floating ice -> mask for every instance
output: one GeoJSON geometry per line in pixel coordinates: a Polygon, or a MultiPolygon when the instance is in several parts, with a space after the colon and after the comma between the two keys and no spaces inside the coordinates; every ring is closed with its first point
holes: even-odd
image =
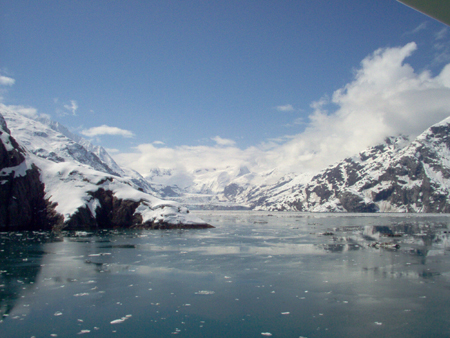
{"type": "Polygon", "coordinates": [[[111,324],[118,324],[122,323],[131,317],[133,316],[130,314],[127,315],[119,319],[114,320],[109,323],[111,324]]]}
{"type": "Polygon", "coordinates": [[[273,335],[269,332],[262,332],[261,335],[264,336],[271,336],[273,335]]]}
{"type": "Polygon", "coordinates": [[[63,313],[59,311],[56,311],[54,314],[54,316],[61,316],[63,313]]]}
{"type": "Polygon", "coordinates": [[[202,295],[211,295],[216,293],[214,291],[202,290],[201,291],[195,292],[195,294],[202,295]]]}
{"type": "Polygon", "coordinates": [[[90,333],[90,330],[89,330],[85,329],[87,330],[82,330],[77,334],[79,335],[83,334],[90,333]]]}
{"type": "Polygon", "coordinates": [[[281,312],[282,315],[288,315],[291,313],[289,312],[281,312]]]}

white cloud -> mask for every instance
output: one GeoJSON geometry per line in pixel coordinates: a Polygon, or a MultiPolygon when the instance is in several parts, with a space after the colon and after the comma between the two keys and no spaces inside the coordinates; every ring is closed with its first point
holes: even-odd
{"type": "Polygon", "coordinates": [[[70,100],[69,103],[64,104],[63,101],[58,98],[54,98],[53,101],[56,106],[56,110],[55,111],[58,116],[66,116],[68,115],[77,116],[77,111],[79,107],[77,101],[75,100],[70,100]]]}
{"type": "Polygon", "coordinates": [[[34,118],[38,116],[37,109],[33,107],[28,107],[20,105],[6,105],[0,104],[2,107],[13,112],[15,112],[30,118],[34,118]]]}
{"type": "Polygon", "coordinates": [[[447,35],[448,31],[448,29],[449,28],[445,27],[440,30],[440,31],[435,34],[435,38],[436,40],[440,40],[444,39],[447,35]]]}
{"type": "Polygon", "coordinates": [[[433,46],[434,52],[435,52],[433,61],[435,65],[444,64],[449,62],[450,60],[450,42],[446,38],[448,34],[449,31],[447,27],[445,27],[435,34],[435,40],[433,46]]]}
{"type": "Polygon", "coordinates": [[[182,168],[187,172],[202,168],[213,168],[245,165],[252,171],[265,171],[277,167],[280,172],[309,172],[319,170],[345,157],[354,155],[369,146],[382,142],[386,136],[405,134],[416,136],[427,128],[450,115],[450,64],[444,67],[439,75],[433,77],[428,71],[417,73],[405,60],[418,48],[413,42],[401,47],[378,49],[363,60],[352,81],[329,97],[325,96],[318,101],[311,104],[312,110],[307,128],[300,134],[269,140],[256,147],[252,147],[242,150],[234,146],[234,141],[223,139],[219,137],[213,138],[218,143],[228,147],[185,146],[172,148],[143,144],[135,148],[135,152],[126,154],[122,153],[115,156],[119,163],[133,168],[144,174],[152,168],[182,168]]]}
{"type": "Polygon", "coordinates": [[[134,152],[130,153],[122,153],[113,155],[115,160],[120,164],[134,169],[145,176],[153,168],[176,168],[178,173],[184,173],[184,175],[190,175],[190,173],[198,169],[209,168],[223,169],[230,166],[238,168],[243,164],[254,170],[259,170],[258,167],[257,159],[263,157],[264,151],[256,147],[252,147],[242,150],[236,147],[185,146],[172,148],[166,147],[158,147],[152,144],[141,144],[134,148],[134,152]]]}
{"type": "Polygon", "coordinates": [[[0,85],[6,86],[10,86],[14,85],[15,81],[15,79],[5,76],[0,75],[0,85]]]}
{"type": "Polygon", "coordinates": [[[165,143],[161,141],[154,141],[153,144],[158,145],[164,145],[165,143]]]}
{"type": "Polygon", "coordinates": [[[76,116],[78,114],[76,114],[78,107],[78,105],[76,101],[74,100],[70,100],[70,104],[68,104],[64,105],[64,108],[72,113],[72,115],[76,116]]]}
{"type": "Polygon", "coordinates": [[[287,105],[281,105],[276,107],[277,110],[281,112],[289,112],[294,111],[294,107],[290,104],[285,104],[287,105]]]}
{"type": "Polygon", "coordinates": [[[235,141],[228,139],[221,138],[220,136],[217,136],[213,138],[210,138],[215,141],[219,146],[233,146],[235,145],[235,141]]]}
{"type": "Polygon", "coordinates": [[[111,127],[106,125],[102,125],[102,126],[90,128],[91,129],[85,129],[81,131],[81,134],[88,137],[93,137],[103,135],[111,135],[122,136],[128,138],[134,137],[134,134],[130,131],[122,129],[115,127],[111,127]]]}
{"type": "Polygon", "coordinates": [[[450,65],[446,66],[438,76],[434,77],[428,72],[416,73],[412,67],[403,61],[417,49],[416,43],[410,43],[402,47],[380,49],[364,59],[352,82],[334,93],[330,102],[338,107],[332,114],[326,110],[327,99],[312,104],[314,111],[310,118],[310,124],[303,133],[296,135],[294,139],[284,144],[270,155],[275,163],[283,163],[286,167],[300,171],[317,170],[343,158],[355,154],[367,147],[383,141],[384,137],[401,133],[415,136],[434,123],[438,122],[450,115],[450,65]]]}
{"type": "Polygon", "coordinates": [[[426,29],[428,24],[425,20],[425,22],[423,22],[417,26],[417,27],[412,30],[405,33],[404,35],[410,35],[415,34],[421,31],[426,29]]]}

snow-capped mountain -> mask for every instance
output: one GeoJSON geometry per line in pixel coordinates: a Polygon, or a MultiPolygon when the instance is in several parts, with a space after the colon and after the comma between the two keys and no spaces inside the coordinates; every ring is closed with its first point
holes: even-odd
{"type": "MultiPolygon", "coordinates": [[[[370,148],[353,157],[344,160],[323,170],[306,182],[286,189],[278,194],[269,192],[259,199],[249,197],[246,202],[251,204],[253,208],[267,210],[290,210],[320,212],[378,212],[450,212],[450,117],[431,127],[411,142],[404,136],[386,139],[385,143],[370,148]]],[[[284,182],[280,181],[279,186],[284,182]]]]}
{"type": "Polygon", "coordinates": [[[64,126],[44,116],[26,117],[20,114],[8,111],[4,111],[4,117],[10,129],[13,130],[14,137],[32,153],[38,156],[54,162],[71,161],[79,162],[99,171],[128,179],[130,180],[145,192],[161,197],[158,191],[158,186],[153,186],[137,172],[133,170],[125,168],[121,168],[107,152],[103,147],[95,145],[78,135],[71,132],[64,126]]]}
{"type": "Polygon", "coordinates": [[[232,201],[235,203],[243,205],[250,209],[262,209],[260,205],[270,205],[276,202],[279,198],[290,194],[299,189],[308,182],[312,175],[307,173],[303,174],[290,173],[282,176],[275,183],[271,183],[272,177],[266,182],[265,181],[258,185],[251,184],[245,185],[241,185],[238,183],[233,183],[225,187],[224,192],[218,195],[218,199],[222,201],[232,201]]]}
{"type": "Polygon", "coordinates": [[[84,148],[91,153],[97,156],[101,161],[101,162],[107,166],[113,171],[121,176],[125,176],[125,173],[121,167],[116,163],[103,147],[97,145],[93,145],[92,143],[80,136],[69,131],[66,127],[62,125],[58,122],[54,121],[49,118],[45,116],[37,116],[33,119],[49,127],[53,130],[62,134],[71,140],[82,146],[84,148]]]}
{"type": "MultiPolygon", "coordinates": [[[[44,119],[48,124],[29,118],[17,113],[8,111],[1,111],[9,128],[12,132],[14,137],[30,152],[42,158],[58,163],[58,162],[73,161],[87,165],[98,171],[118,176],[121,175],[112,169],[97,156],[75,140],[68,137],[59,131],[63,127],[56,123],[51,123],[52,121],[44,119]]],[[[68,130],[64,130],[68,133],[68,130]]]]}
{"type": "MultiPolygon", "coordinates": [[[[384,143],[370,148],[353,157],[347,158],[315,174],[299,173],[284,174],[282,170],[276,169],[266,172],[253,172],[244,165],[234,167],[224,164],[215,168],[206,168],[188,172],[176,168],[168,169],[155,168],[143,176],[133,169],[120,167],[105,150],[74,134],[58,123],[43,117],[30,118],[2,109],[5,119],[1,124],[3,145],[8,149],[6,137],[11,132],[22,148],[19,152],[28,163],[23,171],[28,172],[35,167],[41,169],[40,174],[41,183],[45,183],[45,196],[48,200],[47,209],[56,200],[58,205],[53,205],[54,213],[64,217],[64,227],[72,223],[98,224],[96,209],[112,201],[118,205],[124,200],[128,201],[122,207],[137,210],[142,217],[145,213],[140,206],[129,201],[147,200],[151,208],[160,204],[160,198],[168,198],[190,208],[219,209],[289,210],[319,212],[449,212],[450,176],[450,118],[432,126],[412,141],[405,136],[387,138],[384,143]],[[65,192],[69,186],[73,193],[73,205],[65,199],[65,192]],[[126,197],[116,193],[124,190],[126,197]]],[[[174,202],[167,204],[161,203],[165,206],[172,205],[182,211],[187,210],[174,202]]],[[[0,175],[9,175],[13,169],[3,169],[0,175]]],[[[133,219],[136,210],[128,219],[129,224],[135,224],[133,219]]],[[[157,218],[149,216],[142,221],[157,218]]]]}
{"type": "Polygon", "coordinates": [[[72,134],[62,126],[46,119],[41,122],[10,111],[2,107],[0,111],[0,134],[1,138],[0,155],[0,193],[3,202],[0,208],[0,227],[16,229],[23,228],[49,228],[53,229],[70,228],[96,228],[129,227],[161,228],[176,227],[209,227],[205,222],[189,213],[187,209],[175,202],[164,201],[145,192],[139,184],[141,179],[150,190],[150,185],[135,172],[122,170],[103,150],[72,134]],[[126,178],[131,174],[135,178],[126,178]]]}
{"type": "Polygon", "coordinates": [[[191,172],[175,168],[171,169],[166,169],[154,168],[144,177],[149,181],[151,185],[163,198],[168,197],[192,208],[207,209],[249,209],[251,205],[248,201],[258,195],[263,195],[266,189],[273,189],[272,185],[278,182],[281,178],[288,179],[298,178],[292,182],[295,184],[305,181],[308,175],[291,173],[287,176],[277,169],[275,169],[265,172],[254,172],[244,165],[239,166],[228,166],[197,169],[191,172]]]}

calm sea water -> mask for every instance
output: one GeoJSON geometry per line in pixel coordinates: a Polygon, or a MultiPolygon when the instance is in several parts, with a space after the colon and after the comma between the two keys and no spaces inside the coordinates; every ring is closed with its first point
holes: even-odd
{"type": "Polygon", "coordinates": [[[0,233],[0,337],[74,337],[80,335],[93,337],[224,337],[450,337],[450,269],[449,216],[352,215],[202,211],[195,213],[217,228],[205,230],[68,232],[54,238],[48,233],[0,233]]]}

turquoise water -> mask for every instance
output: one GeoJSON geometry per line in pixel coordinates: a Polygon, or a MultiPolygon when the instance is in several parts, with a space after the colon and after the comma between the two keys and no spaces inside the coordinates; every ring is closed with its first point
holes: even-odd
{"type": "Polygon", "coordinates": [[[189,337],[450,337],[450,271],[449,216],[348,215],[203,211],[195,213],[217,228],[204,230],[67,232],[55,237],[48,233],[0,233],[0,312],[3,316],[0,326],[0,337],[74,337],[80,335],[88,337],[170,337],[175,335],[189,337]]]}

